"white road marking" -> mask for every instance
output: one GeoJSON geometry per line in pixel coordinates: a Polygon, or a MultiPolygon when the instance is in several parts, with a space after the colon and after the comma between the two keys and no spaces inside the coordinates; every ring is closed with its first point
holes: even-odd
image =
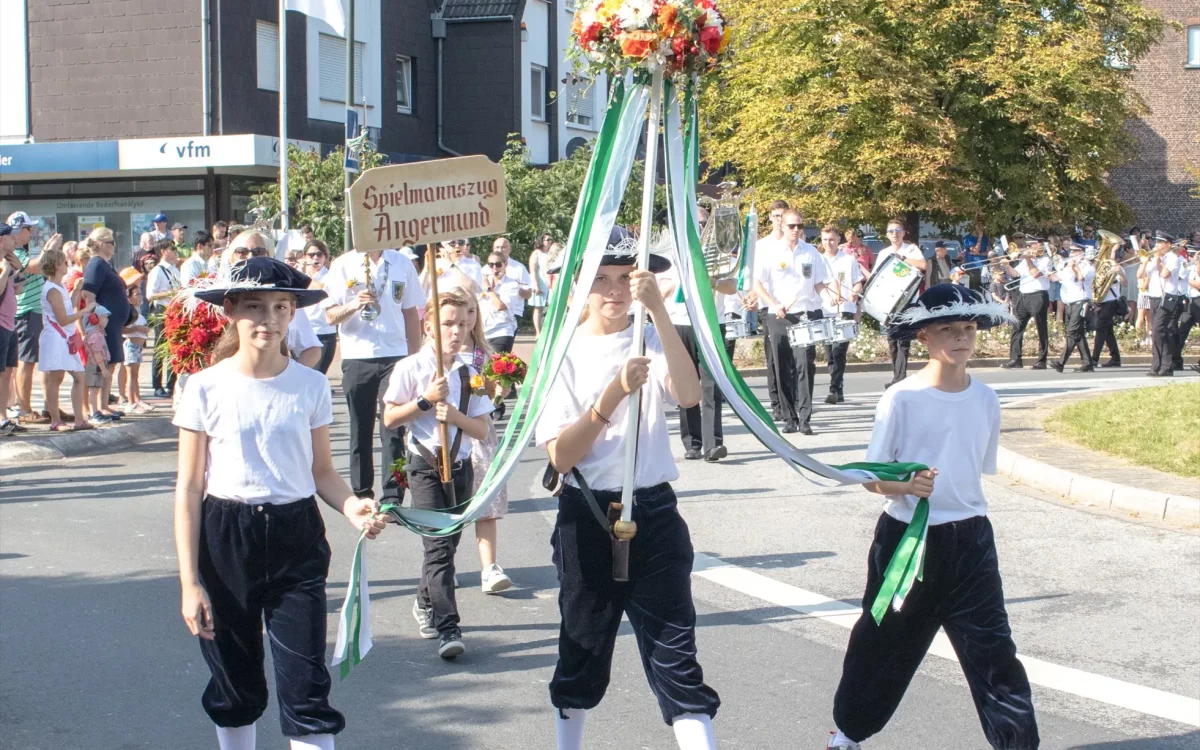
{"type": "MultiPolygon", "coordinates": [[[[1190,698],[1021,655],[1020,659],[1024,665],[1031,683],[1048,688],[1126,709],[1200,728],[1200,700],[1190,698]]],[[[847,628],[852,628],[862,611],[860,607],[793,586],[761,574],[701,553],[695,553],[693,575],[754,598],[847,628]]],[[[958,661],[945,632],[938,632],[929,653],[949,660],[958,661]]]]}

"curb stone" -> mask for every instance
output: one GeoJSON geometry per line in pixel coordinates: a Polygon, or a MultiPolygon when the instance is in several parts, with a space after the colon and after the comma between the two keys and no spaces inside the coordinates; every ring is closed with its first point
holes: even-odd
{"type": "Polygon", "coordinates": [[[44,438],[32,439],[8,438],[0,442],[0,464],[11,465],[22,462],[58,460],[101,452],[114,452],[123,451],[142,443],[175,435],[178,431],[168,416],[140,419],[135,422],[81,432],[68,432],[44,438]]]}

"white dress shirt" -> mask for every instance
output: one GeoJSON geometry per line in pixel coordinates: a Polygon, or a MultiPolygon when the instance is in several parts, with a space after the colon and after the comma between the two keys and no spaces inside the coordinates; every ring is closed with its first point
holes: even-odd
{"type": "Polygon", "coordinates": [[[764,261],[759,279],[768,294],[784,307],[788,314],[822,309],[822,300],[815,286],[827,281],[826,265],[815,247],[803,241],[798,241],[795,248],[789,248],[786,242],[779,243],[767,253],[763,253],[764,261]]]}
{"type": "Polygon", "coordinates": [[[1068,305],[1078,302],[1090,300],[1092,296],[1092,289],[1095,272],[1094,267],[1089,263],[1083,260],[1076,260],[1076,267],[1084,274],[1082,279],[1077,278],[1076,273],[1068,263],[1062,270],[1054,275],[1060,284],[1060,296],[1063,303],[1068,305]]]}
{"type": "Polygon", "coordinates": [[[520,317],[523,315],[525,306],[525,299],[520,296],[519,292],[525,290],[533,290],[533,285],[532,278],[526,266],[520,262],[510,257],[507,261],[506,276],[518,285],[518,295],[516,305],[510,306],[515,317],[520,317]]]}
{"type": "Polygon", "coordinates": [[[839,312],[852,314],[857,311],[857,303],[852,300],[855,285],[859,284],[863,278],[862,268],[855,257],[840,250],[833,256],[822,254],[822,258],[825,262],[828,279],[826,288],[821,292],[823,313],[825,317],[838,317],[839,312]],[[835,303],[839,289],[842,301],[840,308],[835,303]]]}
{"type": "MultiPolygon", "coordinates": [[[[169,263],[160,263],[151,270],[147,280],[147,296],[149,297],[180,288],[179,274],[176,268],[169,263]]],[[[167,300],[155,301],[154,304],[163,306],[167,305],[167,300]]]]}
{"type": "Polygon", "coordinates": [[[1165,277],[1161,277],[1161,270],[1157,273],[1160,277],[1162,292],[1166,295],[1178,295],[1183,294],[1184,288],[1180,274],[1186,269],[1179,256],[1174,251],[1165,253],[1161,260],[1161,268],[1165,269],[1170,273],[1165,277]]]}
{"type": "Polygon", "coordinates": [[[916,245],[909,243],[903,243],[898,251],[889,245],[877,254],[872,272],[873,273],[879,269],[886,258],[892,255],[897,255],[903,260],[908,261],[924,259],[923,251],[916,245]]]}
{"type": "Polygon", "coordinates": [[[1034,259],[1024,258],[1016,268],[1019,278],[1019,290],[1022,294],[1040,292],[1048,292],[1050,287],[1049,275],[1052,271],[1050,259],[1043,256],[1034,259]],[[1032,268],[1036,268],[1040,275],[1035,278],[1031,273],[1032,268]]]}
{"type": "MultiPolygon", "coordinates": [[[[485,292],[479,295],[479,311],[483,321],[484,337],[490,339],[515,335],[518,326],[514,310],[520,299],[520,287],[516,281],[507,275],[500,278],[496,285],[494,292],[506,306],[503,310],[497,309],[493,302],[491,293],[485,292]]],[[[493,277],[490,271],[484,278],[483,287],[486,291],[488,281],[493,277]]]]}
{"type": "MultiPolygon", "coordinates": [[[[378,262],[371,263],[371,285],[377,296],[381,314],[372,321],[364,320],[358,310],[339,325],[341,355],[343,359],[367,359],[387,357],[402,357],[409,353],[403,311],[416,308],[423,300],[424,292],[412,261],[396,250],[388,249],[381,253],[378,262]]],[[[367,288],[365,284],[364,254],[358,251],[350,251],[334,260],[324,282],[328,297],[321,305],[326,308],[345,304],[367,288]]]]}

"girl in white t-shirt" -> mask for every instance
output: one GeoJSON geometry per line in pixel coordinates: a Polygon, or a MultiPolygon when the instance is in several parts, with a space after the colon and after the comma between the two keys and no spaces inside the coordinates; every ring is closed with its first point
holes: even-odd
{"type": "Polygon", "coordinates": [[[326,579],[331,555],[316,494],[372,539],[384,526],[373,500],[356,497],[334,469],[328,439],[333,410],[326,376],[289,359],[282,344],[295,311],[324,299],[325,291],[308,289],[309,277],[272,258],[256,257],[232,267],[229,285],[195,293],[204,302],[223,305],[230,322],[214,356],[215,364],[190,377],[173,420],[180,429],[175,524],[182,590],[182,613],[189,630],[200,639],[201,651],[212,675],[201,702],[216,726],[221,750],[252,750],[255,746],[255,722],[266,709],[268,697],[263,648],[264,617],[272,648],[282,728],[294,748],[329,750],[346,721],[328,702],[331,679],[325,664],[326,630],[326,579]]]}
{"type": "Polygon", "coordinates": [[[665,721],[672,726],[681,749],[715,748],[711,720],[721,703],[715,691],[705,684],[696,653],[695,613],[690,586],[693,551],[687,526],[678,512],[670,482],[679,476],[671,451],[665,408],[668,402],[696,406],[701,394],[698,374],[670,318],[654,275],[670,267],[665,259],[653,255],[649,270],[634,270],[635,256],[610,247],[587,294],[587,317],[576,332],[536,430],[536,443],[548,451],[553,471],[565,475],[552,542],[560,586],[559,604],[562,615],[558,663],[550,685],[551,701],[558,712],[558,750],[577,750],[581,745],[586,711],[598,705],[606,692],[617,631],[624,613],[632,623],[647,676],[665,721]],[[638,528],[631,543],[628,582],[613,579],[613,534],[607,517],[620,501],[630,393],[642,391],[634,490],[633,519],[638,528]],[[645,356],[631,357],[634,331],[627,314],[635,297],[646,307],[654,326],[645,331],[645,356]]]}
{"type": "Polygon", "coordinates": [[[1028,678],[1016,652],[1005,607],[994,536],[983,491],[982,475],[995,473],[1000,425],[999,401],[994,390],[967,374],[967,363],[974,349],[976,332],[1012,319],[1002,304],[985,302],[980,294],[954,283],[935,284],[889,321],[889,337],[894,341],[918,339],[930,352],[927,366],[886,391],[878,404],[866,460],[874,462],[916,462],[930,467],[905,482],[876,481],[864,485],[869,491],[888,496],[869,554],[864,610],[851,633],[833,711],[837,730],[827,747],[859,750],[861,742],[882,730],[895,711],[939,628],[944,629],[960,660],[989,745],[999,749],[1034,749],[1040,745],[1028,678]],[[928,523],[921,577],[913,585],[898,612],[890,606],[878,622],[872,613],[891,559],[920,506],[920,498],[928,498],[928,523]]]}

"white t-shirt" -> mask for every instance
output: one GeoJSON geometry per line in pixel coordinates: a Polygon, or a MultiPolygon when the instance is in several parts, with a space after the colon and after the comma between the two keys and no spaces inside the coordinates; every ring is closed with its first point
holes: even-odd
{"type": "Polygon", "coordinates": [[[762,283],[767,293],[790,313],[802,313],[822,308],[821,296],[816,289],[816,285],[827,281],[826,265],[815,247],[801,240],[794,249],[789,248],[786,241],[778,243],[762,254],[763,262],[758,280],[762,283]]]}
{"type": "Polygon", "coordinates": [[[185,260],[179,270],[181,285],[187,286],[191,281],[207,274],[209,267],[209,262],[196,253],[185,260]]]}
{"type": "MultiPolygon", "coordinates": [[[[486,293],[481,294],[478,301],[480,313],[483,317],[484,338],[489,339],[516,335],[518,323],[514,311],[520,302],[520,285],[509,276],[502,276],[496,286],[495,292],[507,309],[499,310],[494,306],[490,294],[486,293]]],[[[490,272],[486,278],[491,278],[490,272]]],[[[486,289],[486,282],[482,288],[486,289]]]]}
{"type": "MultiPolygon", "coordinates": [[[[930,503],[929,525],[935,525],[985,515],[987,508],[982,486],[982,474],[995,474],[1000,426],[1000,403],[994,390],[972,377],[967,389],[959,393],[944,392],[928,385],[916,374],[887,389],[877,405],[874,426],[865,459],[872,462],[918,462],[938,470],[930,503]]],[[[907,495],[889,496],[884,511],[904,524],[911,522],[918,498],[907,495]]]]}
{"type": "Polygon", "coordinates": [[[838,317],[839,312],[854,314],[857,309],[857,303],[851,301],[855,286],[863,280],[863,274],[861,266],[854,257],[840,250],[833,258],[825,254],[820,257],[825,261],[828,280],[825,290],[821,293],[823,313],[824,317],[838,317]],[[842,300],[840,308],[834,303],[839,287],[842,300]]]}
{"type": "MultiPolygon", "coordinates": [[[[756,280],[762,278],[762,275],[768,264],[768,256],[772,256],[776,248],[783,241],[780,239],[774,239],[767,235],[757,240],[754,256],[753,278],[756,280]]],[[[758,301],[758,308],[764,311],[768,309],[766,302],[761,297],[758,301]]]]}
{"type": "Polygon", "coordinates": [[[1085,261],[1079,259],[1076,264],[1083,274],[1084,278],[1080,281],[1069,265],[1065,265],[1061,271],[1057,273],[1056,277],[1060,284],[1060,293],[1061,301],[1065,304],[1071,304],[1082,301],[1090,300],[1092,295],[1092,286],[1095,274],[1094,267],[1085,261]]]}
{"type": "Polygon", "coordinates": [[[1200,297],[1200,289],[1193,287],[1192,282],[1200,283],[1200,260],[1196,260],[1191,265],[1186,267],[1187,272],[1186,293],[1189,298],[1195,298],[1200,297]]]}
{"type": "MultiPolygon", "coordinates": [[[[342,359],[364,359],[405,356],[409,350],[402,310],[418,308],[424,295],[419,278],[411,260],[396,250],[388,249],[381,253],[378,263],[372,263],[371,283],[376,291],[381,312],[376,319],[365,321],[357,311],[339,325],[339,341],[342,359]]],[[[366,288],[362,252],[352,251],[335,259],[324,282],[328,298],[321,304],[324,309],[344,304],[366,288]],[[349,280],[356,282],[352,289],[347,286],[349,280]]]]}
{"type": "MultiPolygon", "coordinates": [[[[557,379],[552,388],[535,431],[535,443],[543,448],[566,428],[573,424],[595,404],[632,354],[633,329],[631,325],[623,331],[605,336],[587,335],[578,330],[575,334],[557,379]]],[[[678,405],[667,391],[668,370],[660,339],[652,325],[645,330],[646,355],[650,360],[650,376],[642,391],[641,418],[636,463],[635,488],[644,488],[675,480],[679,475],[672,455],[665,408],[678,405]]],[[[623,483],[623,467],[629,403],[628,397],[607,418],[611,421],[576,466],[592,490],[621,490],[623,483]]],[[[566,482],[575,485],[574,480],[568,475],[566,482]]]]}
{"type": "Polygon", "coordinates": [[[881,267],[884,260],[891,255],[898,255],[903,260],[908,261],[924,259],[923,251],[916,245],[903,242],[898,252],[890,245],[880,251],[876,257],[872,273],[876,272],[881,267]]]}
{"type": "Polygon", "coordinates": [[[294,315],[289,325],[286,337],[286,342],[290,353],[297,355],[308,349],[322,346],[308,318],[303,312],[307,308],[303,308],[294,315]]]}
{"type": "Polygon", "coordinates": [[[172,421],[176,426],[209,435],[205,493],[215,497],[251,503],[284,504],[315,495],[311,431],[333,421],[330,387],[326,375],[289,360],[287,367],[275,378],[258,380],[237,372],[233,359],[226,359],[189,377],[172,421]]]}
{"type": "MultiPolygon", "coordinates": [[[[437,364],[432,346],[424,346],[419,352],[400,361],[394,367],[383,398],[385,403],[405,404],[419,398],[436,376],[437,364]]],[[[417,417],[405,425],[407,429],[407,444],[412,455],[420,455],[414,443],[418,442],[435,457],[441,445],[440,426],[433,409],[426,412],[419,412],[417,417]]],[[[446,371],[449,393],[446,401],[457,408],[461,402],[461,376],[457,370],[467,367],[468,373],[475,374],[461,359],[457,359],[452,368],[446,371]]],[[[473,418],[491,413],[493,409],[491,401],[485,396],[472,395],[468,400],[467,416],[473,418]]],[[[472,439],[464,433],[455,460],[463,460],[470,456],[472,439]]],[[[458,429],[450,426],[449,437],[452,446],[458,429]]]]}
{"type": "Polygon", "coordinates": [[[1018,262],[1016,269],[1019,279],[1019,291],[1023,294],[1049,291],[1050,285],[1049,275],[1052,271],[1051,260],[1042,256],[1035,259],[1025,258],[1018,262]],[[1035,267],[1040,275],[1035,277],[1030,273],[1035,267]]]}
{"type": "MultiPolygon", "coordinates": [[[[526,266],[520,262],[510,257],[507,261],[506,276],[518,285],[518,291],[527,289],[532,290],[533,286],[532,278],[526,266]]],[[[519,317],[523,315],[525,306],[525,300],[518,293],[516,306],[510,306],[515,317],[519,317]]]]}
{"type": "MultiPolygon", "coordinates": [[[[302,313],[307,317],[313,331],[318,335],[337,333],[337,328],[328,324],[324,307],[319,303],[300,309],[302,313]]],[[[323,286],[329,274],[329,267],[321,268],[317,273],[311,275],[311,280],[323,286]]]]}
{"type": "MultiPolygon", "coordinates": [[[[180,282],[178,271],[169,263],[160,263],[151,270],[147,280],[147,296],[149,297],[179,288],[180,282]]],[[[159,305],[166,305],[168,300],[163,300],[153,303],[159,305]]]]}

